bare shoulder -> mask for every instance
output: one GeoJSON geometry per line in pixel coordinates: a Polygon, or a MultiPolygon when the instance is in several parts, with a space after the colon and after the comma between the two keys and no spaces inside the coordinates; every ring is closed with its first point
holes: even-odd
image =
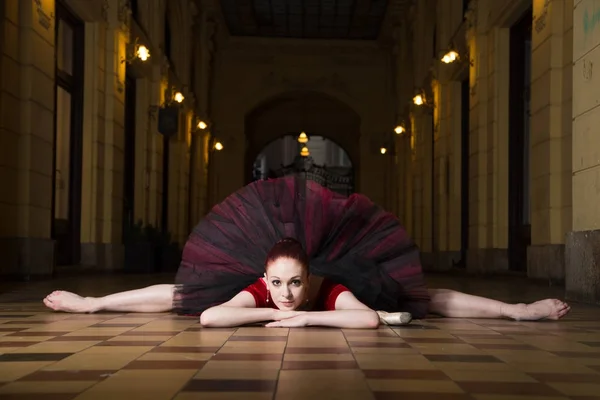
{"type": "Polygon", "coordinates": [[[256,308],[256,302],[253,295],[246,291],[241,291],[230,300],[222,304],[222,306],[234,307],[251,308],[256,308]]]}
{"type": "Polygon", "coordinates": [[[335,310],[369,310],[371,309],[361,302],[354,296],[352,292],[348,291],[343,291],[345,292],[340,293],[336,300],[335,305],[335,310]]]}

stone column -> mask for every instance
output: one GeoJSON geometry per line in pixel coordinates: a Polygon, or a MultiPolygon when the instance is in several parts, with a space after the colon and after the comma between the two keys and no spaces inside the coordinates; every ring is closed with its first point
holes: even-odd
{"type": "Polygon", "coordinates": [[[536,18],[533,24],[532,38],[531,117],[530,167],[531,175],[531,208],[532,244],[528,249],[528,276],[562,281],[565,275],[564,266],[564,246],[565,234],[571,229],[572,211],[572,174],[571,156],[572,150],[572,75],[573,43],[572,34],[573,24],[572,13],[574,0],[547,0],[534,3],[534,14],[536,18]]]}
{"type": "Polygon", "coordinates": [[[54,89],[54,56],[55,37],[54,1],[45,1],[38,5],[33,1],[6,0],[2,2],[2,23],[0,71],[4,78],[0,90],[0,107],[3,111],[0,123],[0,171],[5,188],[0,198],[0,254],[4,255],[0,268],[0,275],[11,275],[20,277],[47,276],[53,272],[55,248],[51,238],[53,170],[53,152],[54,130],[53,115],[55,108],[54,89]]]}
{"type": "Polygon", "coordinates": [[[128,34],[125,20],[117,0],[112,0],[106,11],[107,23],[105,33],[105,50],[103,68],[105,72],[105,77],[103,91],[103,110],[104,118],[100,118],[100,124],[103,135],[103,156],[99,161],[103,167],[103,187],[101,192],[103,197],[102,230],[102,238],[101,245],[104,249],[104,258],[100,265],[104,268],[110,270],[121,269],[124,261],[124,248],[122,242],[123,199],[124,147],[124,114],[125,64],[119,61],[126,58],[125,50],[128,34]]]}
{"type": "Polygon", "coordinates": [[[597,106],[600,101],[600,93],[595,61],[600,55],[600,9],[596,0],[582,0],[574,2],[573,14],[573,85],[572,168],[572,231],[566,235],[566,292],[569,299],[596,303],[600,302],[600,214],[598,205],[600,204],[600,160],[598,153],[600,138],[597,127],[600,122],[600,110],[597,106]]]}

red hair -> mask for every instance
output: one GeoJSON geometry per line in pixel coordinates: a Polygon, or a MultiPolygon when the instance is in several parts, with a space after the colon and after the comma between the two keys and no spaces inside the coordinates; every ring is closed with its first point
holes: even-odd
{"type": "Polygon", "coordinates": [[[273,262],[281,258],[286,258],[298,261],[307,274],[309,273],[309,258],[302,245],[299,241],[293,238],[287,237],[279,241],[272,247],[267,256],[265,264],[265,269],[273,262]]]}

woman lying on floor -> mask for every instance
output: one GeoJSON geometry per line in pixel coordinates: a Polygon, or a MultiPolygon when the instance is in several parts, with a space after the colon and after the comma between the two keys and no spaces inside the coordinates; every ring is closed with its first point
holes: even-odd
{"type": "Polygon", "coordinates": [[[44,303],[53,310],[72,312],[164,312],[172,310],[181,315],[200,316],[204,326],[234,326],[261,321],[274,321],[266,326],[317,326],[372,328],[380,323],[397,325],[407,323],[413,318],[424,318],[429,313],[461,318],[508,318],[519,320],[559,319],[569,311],[569,306],[561,301],[549,299],[530,304],[509,304],[448,290],[428,289],[424,279],[418,249],[395,216],[376,205],[363,195],[341,196],[311,181],[291,176],[272,180],[255,182],[234,193],[215,207],[195,228],[186,243],[174,285],[157,285],[98,298],[84,297],[66,291],[56,291],[45,298],[44,303]],[[316,276],[324,279],[319,285],[316,276]]]}
{"type": "MultiPolygon", "coordinates": [[[[272,248],[265,264],[265,275],[226,302],[209,308],[200,315],[200,323],[206,327],[231,327],[270,320],[266,327],[288,327],[321,326],[344,328],[375,328],[381,324],[402,325],[410,322],[412,315],[407,312],[376,312],[361,302],[344,286],[325,279],[316,291],[316,298],[309,304],[311,281],[308,270],[308,257],[298,241],[288,238],[280,241],[272,248]]],[[[569,311],[569,306],[559,300],[549,299],[530,304],[510,304],[444,289],[430,289],[431,300],[429,305],[431,313],[447,317],[466,318],[506,318],[521,320],[559,319],[569,311]]],[[[44,304],[53,310],[71,312],[92,312],[105,311],[128,312],[170,312],[173,302],[174,285],[156,285],[142,289],[124,292],[98,298],[84,298],[72,293],[61,291],[54,292],[44,299],[44,304]]]]}

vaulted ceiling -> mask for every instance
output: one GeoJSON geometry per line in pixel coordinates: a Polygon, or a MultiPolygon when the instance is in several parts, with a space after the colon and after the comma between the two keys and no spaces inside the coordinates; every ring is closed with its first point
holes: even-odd
{"type": "Polygon", "coordinates": [[[388,0],[220,0],[223,15],[231,35],[239,36],[321,39],[338,39],[371,40],[377,39],[388,7],[388,0]]]}

